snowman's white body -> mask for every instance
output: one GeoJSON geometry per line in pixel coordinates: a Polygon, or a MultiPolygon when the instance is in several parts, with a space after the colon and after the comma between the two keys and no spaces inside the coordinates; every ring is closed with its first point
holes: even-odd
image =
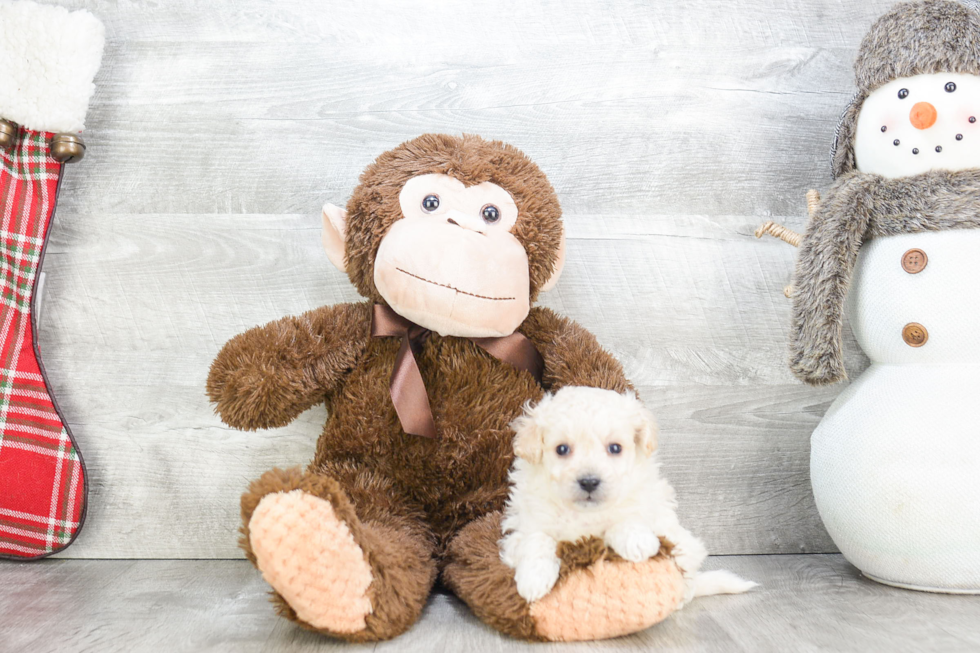
{"type": "MultiPolygon", "coordinates": [[[[849,293],[847,311],[854,334],[873,364],[835,400],[811,438],[811,476],[816,504],[830,535],[847,559],[871,578],[899,586],[940,591],[980,592],[980,228],[897,235],[869,240],[862,247],[849,293]],[[906,251],[919,248],[929,258],[924,268],[911,274],[902,264],[906,251]],[[909,323],[919,323],[929,335],[924,345],[911,347],[902,334],[909,323]]],[[[855,147],[858,170],[893,178],[919,174],[935,168],[958,170],[980,168],[980,122],[970,118],[980,113],[980,77],[940,73],[895,80],[872,92],[864,103],[858,120],[855,147]],[[910,107],[926,101],[935,109],[935,125],[924,129],[911,124],[910,107]]]]}
{"type": "Polygon", "coordinates": [[[915,588],[948,591],[980,591],[980,230],[956,230],[877,238],[863,245],[849,295],[848,314],[857,340],[873,364],[838,397],[812,435],[811,476],[817,506],[830,535],[848,560],[875,580],[915,588]],[[925,269],[909,275],[901,265],[904,253],[914,248],[923,250],[929,258],[925,269]],[[924,346],[910,347],[902,337],[903,328],[910,322],[922,324],[930,334],[924,346]]]}

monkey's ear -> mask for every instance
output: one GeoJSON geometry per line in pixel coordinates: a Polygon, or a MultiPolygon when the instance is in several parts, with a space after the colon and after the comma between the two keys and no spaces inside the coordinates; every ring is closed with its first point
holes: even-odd
{"type": "Polygon", "coordinates": [[[566,240],[564,226],[562,226],[562,231],[558,250],[552,273],[548,280],[544,283],[540,289],[542,291],[547,291],[553,288],[561,275],[565,263],[566,251],[566,240]]]}
{"type": "Polygon", "coordinates": [[[322,213],[323,228],[322,233],[322,243],[330,261],[342,272],[346,272],[345,251],[345,238],[347,214],[345,209],[328,203],[323,206],[322,213]]]}

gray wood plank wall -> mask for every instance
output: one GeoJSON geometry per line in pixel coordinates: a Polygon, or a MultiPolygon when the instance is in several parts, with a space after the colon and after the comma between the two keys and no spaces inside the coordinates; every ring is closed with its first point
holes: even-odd
{"type": "MultiPolygon", "coordinates": [[[[213,415],[202,389],[209,363],[226,339],[251,326],[324,304],[357,299],[345,277],[332,268],[319,246],[319,208],[325,201],[344,204],[362,168],[381,152],[424,131],[473,132],[511,142],[526,151],[549,174],[563,204],[570,243],[565,277],[541,302],[581,322],[618,356],[661,421],[664,470],[677,487],[684,521],[718,554],[834,551],[813,504],[808,477],[809,435],[840,388],[811,389],[795,381],[784,365],[789,304],[782,294],[796,253],[789,245],[752,237],[757,223],[772,218],[802,229],[806,189],[829,185],[828,151],[837,117],[852,94],[851,64],[861,36],[890,1],[789,0],[557,1],[336,2],[251,0],[149,3],[71,0],[63,5],[89,8],[106,23],[108,43],[87,127],[88,157],[68,170],[45,267],[46,285],[40,340],[49,376],[89,466],[91,488],[88,525],[65,558],[237,558],[238,497],[248,481],[270,467],[306,463],[326,415],[314,408],[288,428],[247,434],[225,428],[213,415]]],[[[854,373],[866,364],[852,341],[848,360],[854,373]]]]}

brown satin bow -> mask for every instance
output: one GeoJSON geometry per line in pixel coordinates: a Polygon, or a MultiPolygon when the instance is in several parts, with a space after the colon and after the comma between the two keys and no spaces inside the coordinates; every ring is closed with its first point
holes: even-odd
{"type": "MultiPolygon", "coordinates": [[[[372,322],[372,337],[401,337],[401,346],[396,357],[389,385],[390,394],[398,417],[406,433],[432,438],[436,437],[434,421],[425,386],[415,358],[431,331],[404,318],[388,306],[375,303],[372,322]]],[[[504,337],[467,338],[497,359],[530,373],[540,385],[544,366],[543,360],[533,343],[522,334],[516,332],[504,337]]]]}

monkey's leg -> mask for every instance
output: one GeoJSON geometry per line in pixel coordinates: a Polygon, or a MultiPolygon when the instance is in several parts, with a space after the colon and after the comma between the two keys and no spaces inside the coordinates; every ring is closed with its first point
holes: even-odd
{"type": "Polygon", "coordinates": [[[312,471],[272,469],[253,483],[242,498],[242,531],[241,546],[275,591],[273,600],[280,615],[321,633],[356,642],[390,639],[407,630],[419,616],[436,577],[433,540],[419,513],[406,502],[389,481],[362,467],[341,463],[325,465],[312,471]]]}
{"type": "Polygon", "coordinates": [[[637,632],[661,621],[680,606],[684,596],[685,582],[671,557],[662,553],[642,563],[627,562],[609,550],[596,538],[571,546],[560,543],[558,553],[562,561],[559,580],[549,594],[529,605],[517,592],[513,570],[500,560],[501,516],[499,512],[490,514],[466,525],[449,545],[447,563],[443,573],[444,581],[484,622],[506,634],[522,639],[538,641],[575,641],[605,639],[637,632]]]}

